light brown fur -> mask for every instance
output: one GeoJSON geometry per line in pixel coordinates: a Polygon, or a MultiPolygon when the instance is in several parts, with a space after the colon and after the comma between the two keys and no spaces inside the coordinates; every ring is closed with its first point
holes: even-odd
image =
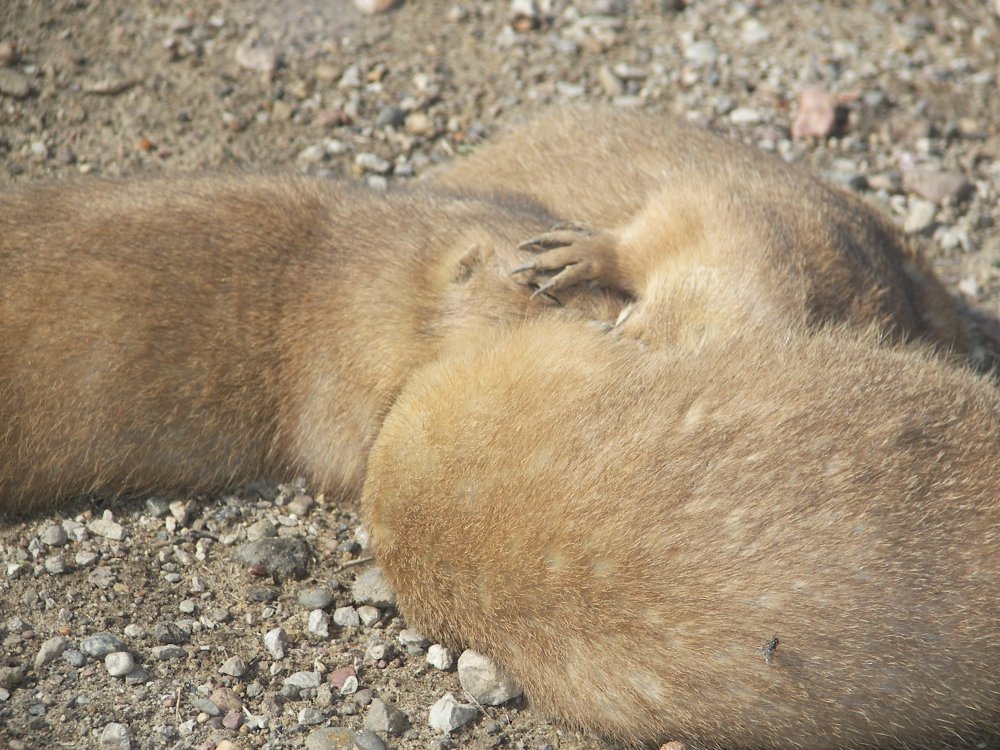
{"type": "Polygon", "coordinates": [[[737,328],[762,318],[812,324],[845,321],[865,327],[876,321],[889,337],[929,339],[945,349],[968,353],[972,346],[954,305],[922,255],[891,221],[858,198],[764,152],[727,141],[675,117],[592,106],[554,109],[490,142],[430,178],[434,185],[477,191],[484,195],[519,193],[543,204],[555,215],[584,222],[605,231],[559,231],[543,235],[537,249],[547,249],[520,278],[557,292],[583,280],[594,280],[639,298],[633,332],[650,324],[639,319],[667,320],[678,309],[665,286],[675,277],[708,278],[724,273],[741,283],[726,284],[730,296],[712,301],[704,314],[737,328]]]}
{"type": "Polygon", "coordinates": [[[534,705],[564,721],[629,744],[682,740],[701,747],[832,748],[972,744],[977,735],[1000,732],[1000,505],[1000,397],[992,385],[913,348],[880,347],[855,333],[763,325],[729,334],[716,328],[690,345],[645,346],[571,322],[546,320],[501,336],[478,353],[432,364],[415,374],[393,407],[372,450],[363,501],[376,552],[408,621],[429,636],[494,656],[523,686],[534,705]]]}
{"type": "MultiPolygon", "coordinates": [[[[414,367],[483,337],[483,331],[548,310],[551,303],[510,280],[507,272],[526,257],[516,250],[516,239],[545,228],[554,218],[527,203],[513,207],[424,193],[383,196],[346,185],[300,178],[238,177],[108,182],[30,188],[0,196],[0,510],[20,510],[80,493],[213,488],[248,479],[304,473],[322,488],[356,494],[362,481],[367,451],[394,396],[414,367]]],[[[589,316],[614,319],[622,302],[586,292],[576,296],[589,316]]]]}

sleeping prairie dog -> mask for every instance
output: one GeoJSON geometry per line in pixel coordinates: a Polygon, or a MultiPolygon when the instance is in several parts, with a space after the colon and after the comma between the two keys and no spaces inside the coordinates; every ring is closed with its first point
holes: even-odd
{"type": "Polygon", "coordinates": [[[972,744],[978,733],[999,733],[1000,603],[1000,396],[994,386],[917,348],[878,346],[849,332],[763,326],[705,340],[694,357],[688,348],[657,350],[571,322],[544,320],[504,334],[479,351],[418,369],[395,403],[371,452],[363,502],[377,558],[393,586],[406,621],[434,639],[487,653],[511,673],[537,708],[561,720],[630,745],[682,740],[698,747],[838,748],[972,744]]]}
{"type": "Polygon", "coordinates": [[[429,183],[488,195],[519,193],[541,203],[555,215],[608,231],[592,231],[579,227],[543,235],[534,248],[545,251],[518,278],[555,291],[589,278],[637,296],[644,319],[655,319],[666,311],[657,286],[667,276],[711,274],[720,269],[747,279],[747,289],[733,300],[722,300],[714,314],[738,327],[741,319],[773,314],[791,322],[847,321],[863,327],[877,322],[891,338],[925,338],[948,350],[969,351],[972,345],[954,304],[920,252],[889,219],[858,198],[772,156],[723,139],[675,117],[594,106],[555,108],[491,141],[429,177],[429,183]]]}
{"type": "MultiPolygon", "coordinates": [[[[122,182],[84,181],[75,184],[34,187],[0,195],[0,510],[18,510],[84,493],[218,488],[237,481],[305,473],[326,491],[358,492],[367,452],[387,408],[413,368],[451,348],[468,346],[496,327],[551,310],[551,303],[510,280],[509,271],[528,256],[515,247],[524,234],[545,229],[554,217],[523,201],[515,208],[423,192],[384,195],[329,181],[274,177],[182,178],[122,182]]],[[[591,317],[614,321],[622,300],[586,291],[559,297],[591,317]]]]}

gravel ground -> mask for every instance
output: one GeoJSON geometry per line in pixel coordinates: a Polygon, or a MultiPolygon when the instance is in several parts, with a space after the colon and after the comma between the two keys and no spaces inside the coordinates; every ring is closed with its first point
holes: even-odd
{"type": "MultiPolygon", "coordinates": [[[[410,0],[391,12],[365,16],[346,0],[229,1],[129,0],[6,0],[0,8],[0,182],[212,170],[293,170],[391,185],[456,156],[539,106],[574,100],[600,100],[683,113],[707,126],[815,168],[869,198],[923,238],[943,278],[975,311],[987,336],[1000,339],[1000,196],[998,63],[1000,8],[988,2],[876,2],[851,4],[652,0],[523,0],[492,2],[410,0]]],[[[355,507],[337,507],[290,478],[287,487],[256,486],[227,496],[80,503],[61,511],[0,523],[0,747],[25,748],[364,748],[584,748],[600,742],[546,722],[516,697],[499,707],[477,706],[469,723],[449,734],[428,724],[429,713],[446,693],[470,703],[449,656],[407,629],[371,576],[355,507]]]]}

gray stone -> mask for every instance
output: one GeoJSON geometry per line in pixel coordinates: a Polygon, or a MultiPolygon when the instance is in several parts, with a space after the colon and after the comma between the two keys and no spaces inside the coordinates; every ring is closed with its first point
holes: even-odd
{"type": "Polygon", "coordinates": [[[368,730],[355,733],[354,740],[355,746],[360,750],[387,750],[387,745],[374,731],[368,730]]]}
{"type": "Polygon", "coordinates": [[[67,643],[61,636],[55,636],[43,642],[34,660],[34,668],[38,669],[50,663],[66,650],[67,643]]]}
{"type": "Polygon", "coordinates": [[[904,232],[911,234],[916,234],[925,231],[934,224],[937,208],[933,202],[914,198],[909,201],[909,211],[904,223],[904,232]]]}
{"type": "Polygon", "coordinates": [[[303,589],[299,592],[297,598],[298,603],[303,607],[311,610],[328,608],[334,601],[334,597],[328,589],[318,587],[314,588],[303,589]]]}
{"type": "Polygon", "coordinates": [[[81,650],[90,657],[97,659],[102,659],[109,654],[114,652],[125,651],[126,649],[125,643],[117,637],[107,632],[100,632],[83,640],[81,644],[81,650]]]}
{"type": "Polygon", "coordinates": [[[191,706],[196,710],[204,713],[211,717],[216,717],[221,716],[223,712],[217,704],[209,698],[197,697],[191,700],[191,706]]]}
{"type": "Polygon", "coordinates": [[[458,674],[461,685],[477,702],[483,705],[499,705],[520,695],[523,690],[493,660],[478,652],[466,649],[458,659],[458,674]]]}
{"type": "Polygon", "coordinates": [[[315,730],[307,736],[304,744],[306,750],[352,750],[354,746],[354,733],[349,729],[342,727],[329,727],[315,730]]]}
{"type": "Polygon", "coordinates": [[[378,567],[373,567],[357,576],[352,587],[352,595],[355,602],[359,604],[365,604],[377,607],[389,607],[395,605],[395,594],[378,567]]]}
{"type": "Polygon", "coordinates": [[[10,690],[16,688],[23,680],[25,675],[23,670],[17,667],[0,667],[0,688],[10,690]]]}
{"type": "Polygon", "coordinates": [[[322,681],[322,677],[319,672],[301,671],[289,675],[284,681],[284,685],[289,685],[300,689],[318,688],[322,681]]]}
{"type": "Polygon", "coordinates": [[[133,655],[126,651],[120,651],[107,654],[104,660],[106,669],[111,676],[118,677],[122,677],[134,671],[136,667],[133,655]]]}
{"type": "Polygon", "coordinates": [[[385,175],[392,171],[392,163],[385,159],[373,153],[365,152],[361,152],[355,158],[355,164],[363,170],[363,171],[380,175],[385,175]]]}
{"type": "Polygon", "coordinates": [[[310,612],[308,617],[307,628],[309,634],[322,638],[329,638],[329,627],[330,619],[326,612],[320,609],[317,609],[310,612]]]}
{"type": "Polygon", "coordinates": [[[47,572],[53,575],[58,575],[64,573],[66,569],[65,561],[61,555],[55,555],[47,558],[44,563],[44,566],[47,572]]]}
{"type": "Polygon", "coordinates": [[[45,527],[39,536],[41,542],[48,546],[62,546],[66,544],[69,538],[66,530],[60,525],[54,524],[45,527]]]}
{"type": "Polygon", "coordinates": [[[300,710],[297,717],[298,724],[307,726],[319,724],[325,721],[325,716],[322,712],[310,707],[305,707],[300,710]]]}
{"type": "Polygon", "coordinates": [[[948,199],[959,201],[969,197],[975,189],[972,183],[963,175],[959,173],[939,170],[932,167],[917,167],[905,172],[903,176],[903,185],[904,189],[938,205],[948,199]]]}
{"type": "Polygon", "coordinates": [[[369,605],[363,605],[365,606],[358,607],[356,611],[361,621],[366,627],[370,627],[374,625],[379,621],[381,614],[377,608],[369,605]]]}
{"type": "Polygon", "coordinates": [[[31,87],[30,80],[24,75],[17,71],[13,70],[0,68],[0,93],[11,97],[15,99],[22,99],[27,97],[31,92],[31,87]]]}
{"type": "Polygon", "coordinates": [[[175,623],[167,621],[158,623],[154,628],[153,633],[154,638],[159,642],[165,644],[181,645],[187,643],[190,639],[189,634],[175,623]]]}
{"type": "Polygon", "coordinates": [[[152,679],[151,674],[146,670],[140,667],[138,667],[125,676],[125,684],[131,686],[140,685],[144,684],[152,679]]]}
{"type": "Polygon", "coordinates": [[[271,576],[275,581],[282,581],[290,578],[299,579],[306,577],[311,559],[311,551],[307,542],[301,537],[262,539],[242,545],[236,551],[236,557],[243,565],[253,568],[255,573],[271,576]]]}
{"type": "Polygon", "coordinates": [[[79,649],[68,649],[62,653],[63,659],[71,666],[75,668],[81,668],[86,662],[86,657],[79,649]]]}
{"type": "Polygon", "coordinates": [[[274,524],[268,518],[263,518],[252,524],[247,529],[247,539],[252,542],[267,538],[273,538],[277,536],[277,530],[274,524]]]}
{"type": "Polygon", "coordinates": [[[88,582],[95,587],[102,589],[110,588],[116,579],[113,569],[107,566],[98,566],[88,577],[88,582]]]}
{"type": "Polygon", "coordinates": [[[243,677],[247,671],[247,667],[245,661],[241,658],[237,656],[233,656],[226,660],[219,668],[220,674],[231,676],[237,678],[243,677]]]}
{"type": "Polygon", "coordinates": [[[396,736],[400,735],[408,729],[410,725],[409,719],[406,714],[392,704],[379,699],[373,699],[365,716],[364,725],[366,730],[381,732],[396,736]]]}
{"type": "Polygon", "coordinates": [[[164,661],[187,658],[188,654],[186,650],[182,647],[177,645],[164,645],[162,646],[156,646],[151,649],[151,653],[156,660],[164,661]]]}
{"type": "Polygon", "coordinates": [[[352,606],[336,608],[333,614],[333,620],[336,625],[343,627],[359,627],[361,624],[361,619],[357,610],[352,606]]]}
{"type": "Polygon", "coordinates": [[[432,706],[429,713],[429,724],[432,728],[446,732],[451,732],[473,720],[478,715],[478,709],[473,705],[459,703],[451,693],[447,693],[432,706]]]}
{"type": "Polygon", "coordinates": [[[263,638],[265,647],[275,660],[284,659],[289,641],[287,634],[281,627],[270,630],[263,638]]]}
{"type": "Polygon", "coordinates": [[[120,541],[125,537],[124,528],[119,524],[110,519],[103,518],[93,520],[87,524],[87,528],[94,534],[113,541],[120,541]]]}
{"type": "Polygon", "coordinates": [[[99,743],[100,750],[130,750],[131,743],[127,727],[119,723],[113,722],[106,725],[100,734],[99,743]]]}

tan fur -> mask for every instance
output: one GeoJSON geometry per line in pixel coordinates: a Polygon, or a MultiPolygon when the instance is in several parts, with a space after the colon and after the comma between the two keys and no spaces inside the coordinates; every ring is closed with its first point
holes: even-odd
{"type": "Polygon", "coordinates": [[[710,315],[737,327],[763,317],[812,323],[844,320],[865,327],[875,321],[892,337],[929,339],[947,350],[968,351],[970,342],[951,300],[921,254],[891,221],[858,198],[759,150],[728,142],[675,117],[591,106],[554,109],[496,139],[431,177],[432,184],[491,194],[520,193],[545,205],[552,213],[610,231],[594,233],[566,230],[543,236],[551,244],[563,245],[537,257],[537,270],[524,273],[521,280],[545,285],[553,273],[567,269],[550,288],[553,292],[590,278],[633,295],[641,300],[639,317],[663,319],[676,307],[661,283],[669,277],[732,274],[744,282],[730,286],[732,297],[713,303],[710,315]]]}
{"type": "Polygon", "coordinates": [[[703,747],[830,748],[971,744],[978,733],[1000,732],[1000,505],[1000,396],[992,385],[912,348],[880,347],[847,331],[810,332],[766,323],[728,335],[716,328],[696,344],[652,348],[572,322],[544,320],[502,336],[479,351],[418,370],[395,404],[371,452],[363,501],[377,554],[409,623],[431,637],[479,650],[496,658],[523,686],[535,706],[569,723],[631,744],[681,740],[703,747]]]}
{"type": "MultiPolygon", "coordinates": [[[[515,208],[423,193],[384,196],[343,185],[306,179],[241,177],[109,182],[31,188],[0,196],[0,510],[23,509],[70,494],[219,487],[237,480],[303,472],[325,489],[355,492],[360,488],[367,450],[390,403],[414,367],[483,336],[483,330],[547,310],[551,303],[508,279],[508,271],[527,257],[516,250],[516,239],[550,225],[553,217],[525,203],[515,208]]],[[[588,315],[613,320],[622,303],[590,293],[577,296],[588,315]]]]}

